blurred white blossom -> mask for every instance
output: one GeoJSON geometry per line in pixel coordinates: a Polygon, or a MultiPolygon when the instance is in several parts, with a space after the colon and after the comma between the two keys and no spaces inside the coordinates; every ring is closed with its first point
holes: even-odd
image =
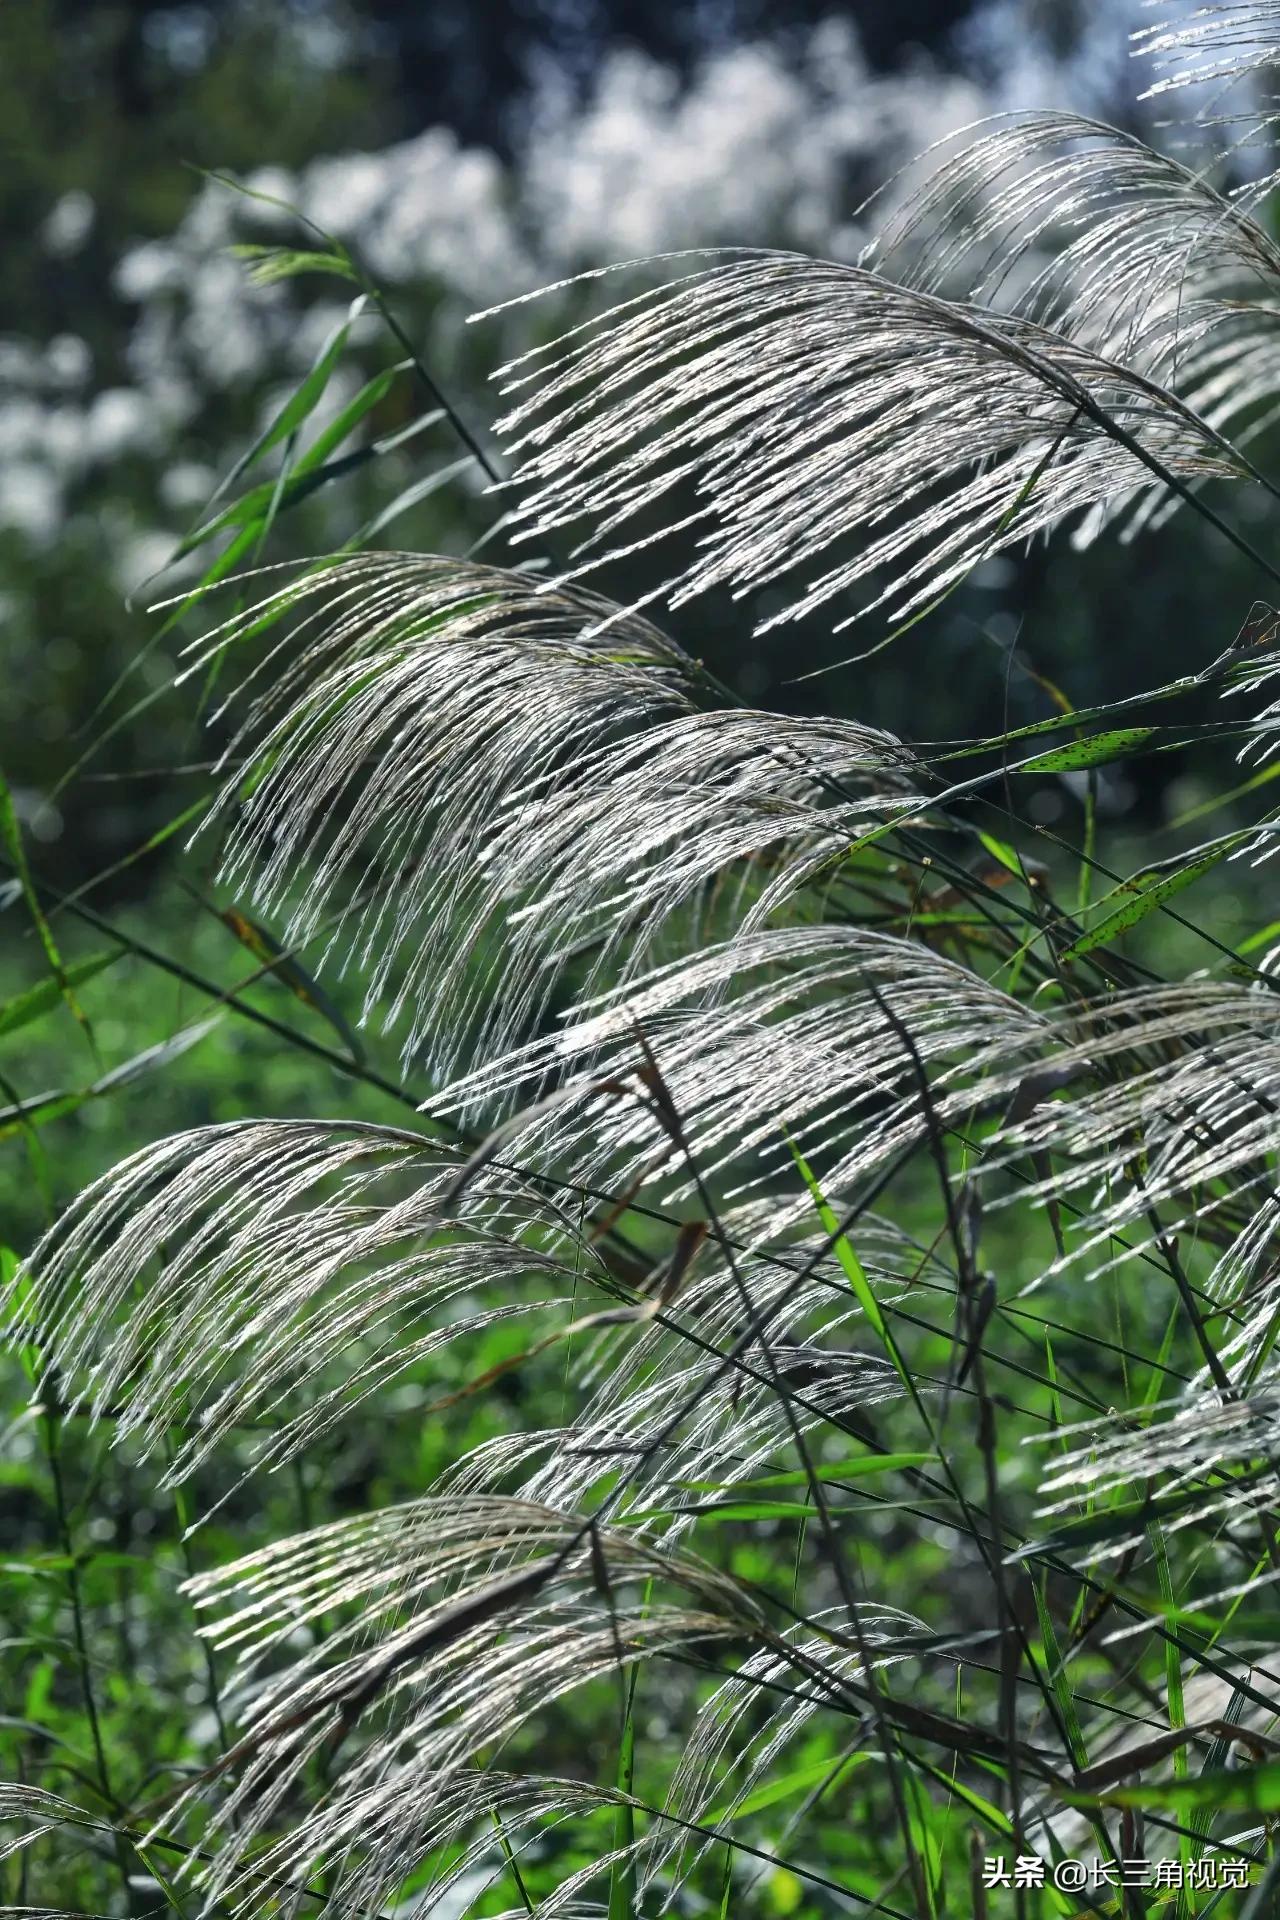
{"type": "MultiPolygon", "coordinates": [[[[1024,100],[1050,86],[1051,52],[1027,26],[1040,0],[991,0],[973,33],[974,62],[1002,78],[989,89],[923,62],[894,75],[871,72],[848,25],[832,19],[788,52],[768,42],[727,48],[707,58],[686,83],[639,51],[616,50],[605,59],[585,102],[555,76],[544,79],[530,108],[520,150],[511,166],[440,127],[378,151],[321,157],[296,173],[265,166],[243,182],[252,194],[288,204],[353,247],[378,282],[399,293],[425,359],[454,380],[465,314],[595,265],[670,249],[728,244],[781,244],[848,260],[867,239],[856,218],[860,202],[915,153],[1003,102],[1009,88],[1024,100]]],[[[117,557],[127,544],[150,556],[199,509],[214,466],[223,471],[245,444],[245,414],[261,430],[346,311],[349,293],[315,279],[256,287],[229,247],[244,239],[306,244],[284,208],[206,181],[171,237],[131,245],[115,265],[113,291],[133,311],[125,352],[126,378],[91,392],[94,369],[86,343],[65,333],[47,345],[0,338],[0,527],[45,546],[75,513],[101,516],[77,484],[127,458],[151,463],[155,478],[134,505],[131,541],[112,541],[116,571],[137,572],[117,557]],[[236,397],[240,428],[229,428],[226,397],[236,397]]],[[[1053,74],[1066,105],[1098,105],[1080,94],[1111,83],[1111,67],[1126,55],[1131,0],[1079,0],[1087,19],[1082,53],[1053,74]]],[[[89,195],[70,192],[54,205],[40,236],[51,254],[69,254],[88,239],[95,211],[89,195]]],[[[312,434],[353,394],[357,376],[339,371],[307,426],[312,434]]],[[[507,338],[485,338],[490,362],[526,343],[528,309],[516,309],[507,338]]]]}
{"type": "MultiPolygon", "coordinates": [[[[57,480],[49,470],[30,459],[5,460],[0,454],[0,529],[7,528],[21,533],[34,547],[48,546],[59,532],[61,521],[61,504],[57,480]]],[[[0,409],[0,428],[3,428],[3,413],[0,409]]]]}
{"type": "Polygon", "coordinates": [[[46,252],[56,258],[69,257],[79,251],[91,233],[96,215],[95,203],[88,193],[78,188],[63,194],[56,202],[41,226],[40,237],[46,252]]]}

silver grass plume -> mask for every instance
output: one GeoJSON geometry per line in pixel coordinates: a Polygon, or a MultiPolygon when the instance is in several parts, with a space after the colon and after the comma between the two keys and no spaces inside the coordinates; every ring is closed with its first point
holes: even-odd
{"type": "MultiPolygon", "coordinates": [[[[672,1780],[666,1804],[686,1826],[654,1827],[643,1863],[643,1885],[652,1886],[660,1880],[668,1898],[678,1892],[713,1846],[712,1834],[740,1810],[828,1700],[821,1688],[811,1683],[788,1689],[788,1694],[761,1713],[760,1688],[788,1680],[793,1668],[786,1652],[770,1646],[751,1654],[703,1703],[672,1780]],[[704,1829],[691,1835],[688,1827],[704,1829]]],[[[914,1616],[894,1608],[869,1610],[860,1623],[864,1644],[873,1652],[872,1669],[882,1669],[907,1656],[894,1649],[894,1640],[922,1626],[914,1616]]],[[[833,1654],[829,1643],[794,1625],[783,1637],[784,1647],[797,1642],[811,1660],[826,1660],[833,1671],[851,1678],[865,1673],[861,1651],[849,1646],[833,1654]]],[[[833,1615],[829,1623],[841,1631],[845,1623],[833,1615]]]]}
{"type": "MultiPolygon", "coordinates": [[[[1032,1070],[1050,1034],[1047,1019],[969,970],[907,939],[849,925],[766,928],[704,950],[579,1007],[559,1032],[490,1062],[455,1082],[428,1103],[428,1111],[467,1115],[498,1103],[532,1103],[513,1134],[522,1157],[590,1183],[661,1179],[669,1201],[691,1192],[690,1168],[642,1102],[607,1090],[642,1066],[636,1030],[648,1035],[704,1177],[739,1177],[747,1193],[766,1169],[796,1181],[786,1136],[822,1159],[832,1191],[842,1192],[924,1135],[925,1115],[911,1088],[911,1064],[884,1009],[886,1004],[909,1030],[928,1069],[939,1112],[947,1120],[1006,1096],[1032,1070]]],[[[779,1232],[809,1208],[801,1188],[791,1213],[781,1208],[772,1224],[779,1232]]]]}
{"type": "MultiPolygon", "coordinates": [[[[1246,1528],[1249,1522],[1273,1514],[1280,1492],[1277,1434],[1280,1430],[1280,1369],[1272,1367],[1250,1386],[1225,1393],[1204,1384],[1181,1400],[1151,1409],[1146,1416],[1062,1428],[1059,1454],[1040,1480],[1042,1536],[1070,1539],[1071,1522],[1095,1503],[1112,1501],[1121,1491],[1129,1496],[1104,1535],[1077,1550],[1091,1563],[1112,1561],[1145,1548],[1153,1522],[1175,1543],[1185,1534],[1246,1528]],[[1132,1498],[1135,1489],[1146,1489],[1146,1498],[1132,1498]]],[[[1210,1607],[1276,1580],[1275,1565],[1242,1567],[1238,1557],[1202,1553],[1196,1604],[1210,1607]]]]}
{"type": "Polygon", "coordinates": [[[1151,60],[1159,76],[1143,97],[1148,98],[1190,85],[1219,85],[1280,67],[1280,3],[1276,0],[1217,0],[1216,4],[1202,5],[1178,17],[1169,17],[1145,26],[1133,35],[1134,54],[1151,60]]]}
{"type": "MultiPolygon", "coordinates": [[[[424,1831],[464,1833],[489,1801],[486,1770],[459,1800],[449,1782],[493,1741],[495,1699],[508,1735],[561,1694],[618,1663],[761,1632],[759,1613],[735,1582],[675,1547],[697,1475],[725,1477],[725,1452],[743,1478],[786,1446],[788,1435],[758,1370],[745,1393],[710,1393],[670,1333],[649,1349],[595,1354],[596,1401],[563,1437],[539,1435],[555,1458],[512,1497],[510,1460],[486,1460],[478,1484],[284,1542],[194,1583],[197,1604],[223,1608],[211,1637],[235,1657],[243,1734],[223,1764],[235,1763],[235,1784],[212,1811],[213,1861],[186,1865],[209,1909],[254,1913],[266,1884],[283,1899],[323,1868],[353,1902],[379,1901],[421,1860],[424,1831]],[[575,1500],[669,1434],[673,1444],[588,1543],[575,1500]],[[318,1806],[262,1850],[305,1767],[339,1738],[359,1748],[318,1806]],[[613,1590],[655,1575],[678,1586],[682,1602],[630,1611],[613,1590]],[[308,1620],[350,1618],[302,1658],[289,1658],[308,1620]],[[687,1389],[691,1419],[672,1432],[670,1404],[687,1389]]],[[[265,1410],[284,1412],[259,1457],[275,1463],[435,1348],[518,1311],[511,1286],[531,1274],[541,1287],[532,1304],[564,1315],[568,1281],[587,1282],[594,1256],[547,1198],[491,1165],[442,1207],[460,1159],[389,1128],[265,1122],[203,1130],[145,1151],[84,1197],[39,1249],[6,1303],[18,1336],[57,1356],[62,1401],[111,1414],[117,1433],[153,1450],[172,1421],[191,1430],[170,1477],[189,1477],[221,1437],[265,1410]],[[574,1274],[548,1250],[574,1247],[574,1274]],[[497,1305],[467,1304],[494,1289],[497,1305]]],[[[828,1339],[849,1315],[816,1280],[803,1290],[787,1268],[749,1283],[759,1309],[782,1305],[773,1333],[786,1337],[809,1315],[828,1339]]],[[[741,1323],[723,1273],[692,1287],[680,1304],[713,1352],[741,1323]]],[[[814,1390],[809,1420],[861,1406],[892,1388],[862,1361],[814,1390]]],[[[582,1790],[551,1802],[583,1810],[582,1790]]]]}
{"type": "Polygon", "coordinates": [[[60,1796],[37,1787],[0,1781],[0,1862],[13,1857],[27,1847],[34,1847],[45,1834],[81,1830],[91,1833],[109,1832],[109,1825],[99,1817],[60,1796]]]}
{"type": "Polygon", "coordinates": [[[1089,1258],[1092,1272],[1107,1270],[1100,1251],[1114,1236],[1122,1258],[1134,1250],[1124,1237],[1161,1209],[1162,1231],[1171,1235],[1195,1223],[1211,1229],[1217,1214],[1231,1221],[1242,1200],[1269,1187],[1269,1159],[1280,1143],[1280,999],[1265,987],[1206,979],[1103,996],[1053,1023],[1042,1052],[1041,1073],[1073,1089],[1070,1100],[1040,1101],[1024,1115],[1011,1115],[991,1153],[990,1173],[1027,1155],[1055,1169],[1036,1184],[1019,1189],[1018,1200],[1077,1197],[1084,1203],[1074,1246],[1048,1273],[1089,1258]]]}
{"type": "MultiPolygon", "coordinates": [[[[518,1483],[523,1497],[578,1508],[601,1496],[620,1469],[643,1467],[613,1499],[619,1516],[643,1515],[655,1537],[673,1544],[691,1528],[704,1497],[700,1488],[712,1480],[726,1488],[748,1481],[785,1456],[795,1433],[758,1342],[732,1368],[716,1362],[740,1346],[745,1327],[742,1297],[722,1257],[684,1290],[663,1319],[603,1338],[579,1370],[581,1397],[570,1426],[503,1435],[466,1454],[441,1476],[442,1489],[471,1494],[518,1483]],[[676,1430],[670,1431],[672,1405],[689,1408],[676,1430]]],[[[791,1414],[802,1434],[855,1420],[868,1409],[901,1396],[901,1383],[889,1363],[862,1349],[865,1321],[834,1261],[803,1274],[802,1248],[792,1258],[763,1259],[739,1251],[735,1262],[773,1359],[791,1393],[791,1414]]],[[[905,1251],[892,1269],[870,1261],[887,1304],[904,1289],[905,1251]]]]}
{"type": "MultiPolygon", "coordinates": [[[[1264,978],[1251,986],[1205,979],[1111,996],[1074,1016],[1068,1046],[1045,1055],[1053,1070],[1088,1073],[1069,1101],[1044,1103],[1005,1129],[987,1173],[1029,1156],[1041,1177],[1018,1190],[1019,1203],[1078,1201],[1064,1252],[1043,1277],[1070,1269],[1091,1281],[1124,1264],[1136,1281],[1146,1271],[1166,1285],[1169,1269],[1180,1270],[1181,1246],[1218,1249],[1204,1284],[1205,1309],[1222,1316],[1222,1326],[1182,1395],[1155,1406],[1062,1430],[1063,1453],[1041,1479],[1042,1516],[1054,1529],[1083,1504],[1146,1487],[1146,1498],[1133,1501],[1131,1530],[1116,1524],[1088,1552],[1103,1560],[1138,1551],[1154,1518],[1170,1540],[1212,1522],[1221,1528],[1273,1512],[1280,1488],[1280,1371],[1273,1357],[1280,1247],[1274,1167],[1280,1136],[1280,1002],[1264,978]]],[[[1211,1555],[1218,1591],[1199,1596],[1205,1606],[1234,1596],[1275,1575],[1258,1572],[1235,1585],[1211,1555]]]]}
{"type": "MultiPolygon", "coordinates": [[[[1241,763],[1256,763],[1262,770],[1253,777],[1260,783],[1267,778],[1266,765],[1275,755],[1280,724],[1280,699],[1274,692],[1280,672],[1280,618],[1273,607],[1257,601],[1227,657],[1233,670],[1223,692],[1224,699],[1239,695],[1249,700],[1261,693],[1271,696],[1247,719],[1245,739],[1236,756],[1241,763]]],[[[1280,811],[1272,808],[1252,826],[1234,858],[1251,858],[1256,864],[1272,856],[1280,845],[1280,811]]],[[[1263,971],[1272,972],[1277,964],[1276,948],[1263,960],[1263,971]]]]}
{"type": "Polygon", "coordinates": [[[834,603],[837,631],[876,606],[900,622],[918,614],[986,557],[1095,510],[1171,484],[1176,492],[1213,477],[1241,477],[1248,468],[1224,436],[1156,381],[1017,314],[1000,314],[942,299],[862,269],[780,253],[751,253],[723,259],[616,306],[553,345],[509,364],[499,377],[515,404],[499,427],[517,466],[515,524],[530,541],[575,534],[570,579],[678,533],[690,536],[694,553],[642,598],[676,607],[717,586],[739,597],[769,589],[780,603],[759,621],[757,632],[834,603]]]}
{"type": "Polygon", "coordinates": [[[237,1427],[257,1431],[256,1462],[278,1465],[369,1398],[452,1342],[464,1341],[499,1321],[541,1316],[605,1270],[599,1256],[552,1206],[517,1178],[491,1167],[458,1205],[445,1205],[461,1164],[457,1153],[396,1129],[357,1124],[265,1120],[197,1130],[143,1149],[82,1194],[35,1250],[0,1302],[10,1329],[56,1361],[66,1406],[113,1417],[116,1436],[152,1453],[172,1426],[186,1426],[168,1477],[184,1479],[237,1427]]]}
{"type": "MultiPolygon", "coordinates": [[[[988,1208],[1045,1206],[1056,1215],[1059,1250],[1025,1292],[1067,1274],[1091,1286],[1123,1268],[1130,1288],[1166,1290],[1172,1270],[1186,1287],[1181,1248],[1204,1249],[1217,1254],[1202,1284],[1204,1311],[1222,1320],[1181,1398],[1166,1404],[1167,1422],[1123,1415],[1090,1428],[1088,1441],[1068,1448],[1043,1490],[1055,1497],[1047,1511],[1058,1516],[1077,1501],[1140,1479],[1158,1486],[1184,1460],[1217,1466],[1224,1432],[1240,1441],[1242,1459],[1250,1445],[1274,1446],[1275,1367],[1271,1362],[1280,1257],[1274,1166],[1280,1143],[1280,1001],[1266,986],[1204,980],[1104,997],[1059,1026],[1060,1045],[1046,1049],[1042,1080],[1071,1087],[1071,1099],[1037,1101],[1027,1112],[1016,1113],[1017,1099],[977,1175],[988,1208]],[[1021,1163],[1035,1172],[1004,1192],[1000,1182],[1021,1163]]],[[[1232,1511],[1235,1492],[1213,1493],[1169,1523],[1175,1532],[1232,1511]]],[[[1126,1535],[1106,1543],[1107,1554],[1127,1551],[1126,1535]]],[[[1247,1502],[1262,1509],[1269,1495],[1247,1502]]]]}
{"type": "Polygon", "coordinates": [[[530,577],[458,562],[391,554],[358,556],[297,580],[222,627],[197,650],[197,665],[236,642],[270,612],[302,616],[247,677],[249,704],[225,758],[249,763],[249,780],[232,779],[222,800],[230,831],[220,872],[230,886],[252,877],[253,896],[271,913],[287,906],[286,939],[308,940],[344,900],[343,883],[366,871],[374,849],[379,884],[329,938],[348,964],[367,969],[365,1016],[386,996],[388,1025],[408,1011],[407,1054],[429,1033],[438,1051],[456,1028],[454,1002],[486,990],[486,968],[498,972],[484,945],[501,898],[485,880],[482,852],[500,827],[496,812],[559,768],[569,753],[583,753],[643,717],[680,710],[687,702],[682,655],[644,621],[625,621],[606,647],[583,637],[603,612],[588,596],[540,593],[530,577]],[[305,863],[309,882],[299,899],[295,881],[305,863]]]}
{"type": "MultiPolygon", "coordinates": [[[[688,1391],[691,1411],[623,1505],[671,1508],[673,1536],[696,1499],[687,1484],[714,1472],[745,1479],[787,1442],[787,1427],[759,1361],[707,1387],[707,1355],[727,1351],[742,1328],[742,1303],[722,1257],[706,1254],[660,1320],[621,1283],[574,1208],[493,1163],[458,1191],[464,1156],[401,1131],[364,1124],[285,1121],[229,1124],[172,1137],[135,1155],[86,1191],[37,1247],[0,1304],[11,1332],[56,1359],[62,1403],[112,1420],[115,1437],[150,1455],[174,1425],[183,1430],[164,1478],[188,1480],[219,1444],[238,1433],[258,1469],[280,1465],[405,1374],[449,1348],[462,1352],[497,1322],[527,1322],[529,1349],[577,1316],[582,1352],[577,1370],[584,1398],[571,1429],[512,1438],[453,1467],[448,1483],[486,1493],[518,1483],[524,1497],[576,1506],[668,1424],[673,1393],[688,1391]],[[681,1333],[695,1328],[699,1352],[681,1333]]],[[[798,1281],[792,1261],[745,1264],[751,1298],[796,1367],[818,1376],[801,1396],[805,1425],[868,1405],[899,1390],[888,1363],[831,1347],[856,1311],[830,1259],[798,1281]]],[[[895,1248],[886,1279],[908,1264],[908,1250],[895,1248]]]]}
{"type": "MultiPolygon", "coordinates": [[[[1077,345],[1140,372],[1176,393],[1214,429],[1241,445],[1273,421],[1280,356],[1280,250],[1263,224],[1204,175],[1128,133],[1077,115],[1044,111],[1005,115],[933,149],[924,181],[901,190],[862,263],[928,294],[950,294],[1039,322],[1077,345]]],[[[1151,496],[1151,505],[1167,512],[1179,498],[1151,496]]]]}
{"type": "Polygon", "coordinates": [[[1245,178],[1235,190],[1241,201],[1263,202],[1280,177],[1274,162],[1274,131],[1280,120],[1280,9],[1275,0],[1219,0],[1175,19],[1166,19],[1138,31],[1133,37],[1135,55],[1149,59],[1158,77],[1139,98],[1154,101],[1193,87],[1203,97],[1194,117],[1201,126],[1231,134],[1230,155],[1246,154],[1245,178]],[[1261,155],[1261,166],[1254,163],[1254,153],[1261,155]]]}
{"type": "MultiPolygon", "coordinates": [[[[1271,692],[1280,676],[1280,613],[1260,600],[1254,606],[1228,657],[1233,670],[1229,684],[1223,688],[1223,699],[1238,696],[1249,699],[1261,692],[1271,692]]],[[[1276,750],[1276,735],[1280,728],[1280,695],[1274,695],[1261,708],[1249,716],[1247,737],[1237,756],[1241,762],[1253,760],[1266,762],[1276,750]]]]}
{"type": "MultiPolygon", "coordinates": [[[[660,1549],[637,1531],[600,1527],[589,1544],[578,1518],[522,1501],[437,1497],[330,1526],[202,1576],[191,1586],[196,1605],[220,1609],[209,1633],[215,1645],[235,1652],[234,1684],[248,1697],[236,1783],[211,1817],[218,1844],[213,1865],[187,1867],[207,1901],[248,1915],[263,1875],[297,1874],[299,1861],[334,1875],[334,1898],[353,1907],[387,1898],[419,1858],[419,1835],[400,1821],[370,1823],[371,1806],[390,1788],[392,1810],[410,1793],[424,1810],[484,1751],[518,1745],[524,1723],[565,1693],[636,1661],[669,1657],[688,1647],[771,1637],[758,1608],[730,1576],[687,1553],[660,1549]],[[354,1749],[328,1791],[283,1841],[255,1848],[309,1760],[350,1740],[354,1749]],[[292,1657],[300,1623],[323,1616],[341,1618],[314,1652],[292,1657]]],[[[300,1888],[284,1912],[300,1911],[306,1890],[300,1888]]]]}
{"type": "Polygon", "coordinates": [[[911,756],[891,737],[846,721],[813,722],[747,710],[697,710],[697,668],[649,624],[575,589],[544,590],[529,577],[429,558],[385,554],[339,563],[280,591],[221,629],[198,657],[233,644],[270,610],[299,614],[295,656],[263,692],[251,693],[278,649],[249,676],[250,707],[224,757],[238,766],[220,808],[229,829],[220,878],[280,921],[289,945],[311,942],[353,888],[365,883],[324,950],[365,972],[364,1015],[405,1024],[404,1053],[422,1053],[437,1076],[467,1055],[497,1052],[537,1021],[567,964],[580,963],[587,984],[629,976],[657,953],[763,921],[862,833],[922,804],[910,786],[911,756]]]}

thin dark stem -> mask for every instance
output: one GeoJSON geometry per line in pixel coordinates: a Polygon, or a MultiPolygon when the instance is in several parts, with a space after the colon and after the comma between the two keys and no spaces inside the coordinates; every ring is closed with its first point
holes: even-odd
{"type": "MultiPolygon", "coordinates": [[[[61,1453],[60,1389],[56,1369],[50,1368],[43,1381],[44,1410],[40,1423],[54,1500],[55,1520],[60,1551],[65,1561],[78,1680],[91,1742],[98,1788],[113,1818],[121,1809],[111,1778],[93,1684],[78,1556],[66,1492],[61,1453]]],[[[113,1848],[130,1913],[137,1911],[130,1850],[123,1834],[112,1824],[113,1848]]]]}

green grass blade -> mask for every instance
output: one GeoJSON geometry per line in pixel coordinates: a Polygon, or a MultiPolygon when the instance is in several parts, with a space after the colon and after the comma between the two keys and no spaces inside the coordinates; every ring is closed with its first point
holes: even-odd
{"type": "Polygon", "coordinates": [[[1172,872],[1153,877],[1148,874],[1136,874],[1112,892],[1109,899],[1126,892],[1133,896],[1105,917],[1095,928],[1081,936],[1065,949],[1061,957],[1064,964],[1074,961],[1111,942],[1138,924],[1163,903],[1188,887],[1219,863],[1228,854],[1249,836],[1242,831],[1224,837],[1172,872]]]}
{"type": "Polygon", "coordinates": [[[61,1002],[65,989],[75,989],[116,963],[123,956],[124,948],[94,954],[64,967],[62,981],[47,978],[0,1005],[0,1037],[20,1029],[43,1017],[61,1002]]]}

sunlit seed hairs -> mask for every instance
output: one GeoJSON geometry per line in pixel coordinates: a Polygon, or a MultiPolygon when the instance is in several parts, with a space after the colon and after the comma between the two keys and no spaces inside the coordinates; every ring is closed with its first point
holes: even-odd
{"type": "MultiPolygon", "coordinates": [[[[855,1590],[845,1560],[867,1510],[819,1505],[878,1444],[875,1422],[908,1409],[927,1429],[923,1476],[948,1465],[933,1443],[970,1381],[903,1370],[891,1332],[915,1313],[953,1359],[1003,1298],[974,1256],[983,1207],[1052,1228],[1054,1255],[1027,1286],[1178,1273],[1178,1235],[1197,1245],[1204,1296],[1225,1329],[1179,1397],[1066,1430],[1039,1483],[1045,1533],[1130,1483],[1156,1483],[1162,1524],[1226,1523],[1275,1499],[1279,1015],[1267,974],[1163,982],[1066,964],[1017,980],[1076,931],[1060,901],[984,841],[1027,916],[1021,950],[949,944],[963,903],[989,907],[972,817],[941,805],[930,763],[881,729],[743,707],[639,610],[721,591],[751,602],[759,629],[806,615],[912,621],[991,555],[1065,525],[1085,539],[1119,516],[1129,534],[1214,480],[1254,477],[1240,446],[1272,417],[1280,252],[1246,201],[1099,123],[1035,113],[976,130],[882,196],[883,230],[858,267],[760,251],[663,262],[664,279],[505,369],[516,523],[549,572],[382,552],[327,562],[276,587],[193,648],[187,671],[249,660],[219,717],[234,722],[207,842],[222,851],[217,883],[322,968],[361,974],[364,1021],[397,1031],[424,1110],[406,1125],[267,1119],[200,1128],[137,1152],[71,1205],[0,1294],[0,1319],[59,1413],[86,1412],[144,1459],[174,1443],[165,1479],[198,1482],[224,1452],[247,1474],[281,1467],[361,1407],[443,1423],[498,1381],[554,1382],[562,1412],[461,1445],[423,1497],[279,1539],[187,1582],[209,1642],[229,1663],[235,1742],[165,1803],[165,1821],[201,1807],[200,1850],[175,1872],[208,1915],[310,1912],[316,1874],[335,1913],[374,1913],[429,1867],[425,1905],[477,1903],[550,1823],[640,1807],[625,1790],[543,1773],[535,1729],[569,1695],[655,1665],[682,1742],[663,1804],[614,1829],[533,1911],[594,1916],[614,1864],[669,1906],[821,1710],[844,1714],[842,1766],[874,1724],[881,1672],[916,1652],[917,1620],[855,1590]],[[813,1496],[814,1598],[810,1611],[693,1550],[708,1502],[779,1478],[813,1496]],[[663,561],[633,607],[584,587],[581,577],[637,556],[663,561]],[[943,1223],[924,1245],[883,1212],[922,1169],[943,1223]],[[512,1350],[473,1363],[496,1329],[512,1350]],[[951,900],[925,890],[946,864],[951,900]]],[[[1280,7],[1225,5],[1138,36],[1165,86],[1256,76],[1280,7]]],[[[93,1819],[48,1793],[0,1787],[0,1855],[93,1819]]],[[[987,1514],[991,1565],[1034,1549],[987,1514]]],[[[1104,1554],[1141,1544],[1147,1516],[1122,1514],[1104,1554]]],[[[1044,1762],[1042,1788],[1077,1767],[1069,1732],[1044,1762]]],[[[1014,1618],[949,1640],[944,1657],[1008,1633],[1014,1618]]],[[[1231,685],[1256,695],[1275,669],[1251,657],[1231,685]]],[[[1276,729],[1269,705],[1249,730],[1265,751],[1276,729]]],[[[1070,1385],[1019,1366],[1059,1404],[1070,1385]]]]}
{"type": "Polygon", "coordinates": [[[503,390],[515,403],[500,427],[517,466],[515,519],[529,540],[572,539],[571,578],[644,547],[666,577],[641,599],[678,607],[716,586],[742,597],[786,588],[782,606],[757,621],[757,632],[824,607],[838,630],[877,607],[898,623],[915,616],[983,559],[1061,524],[1165,486],[1244,474],[1241,455],[1205,420],[1141,369],[1111,360],[1032,320],[952,302],[860,269],[788,254],[755,253],[721,259],[615,307],[558,343],[504,369],[503,390]],[[658,548],[673,537],[674,563],[658,548]]]}

